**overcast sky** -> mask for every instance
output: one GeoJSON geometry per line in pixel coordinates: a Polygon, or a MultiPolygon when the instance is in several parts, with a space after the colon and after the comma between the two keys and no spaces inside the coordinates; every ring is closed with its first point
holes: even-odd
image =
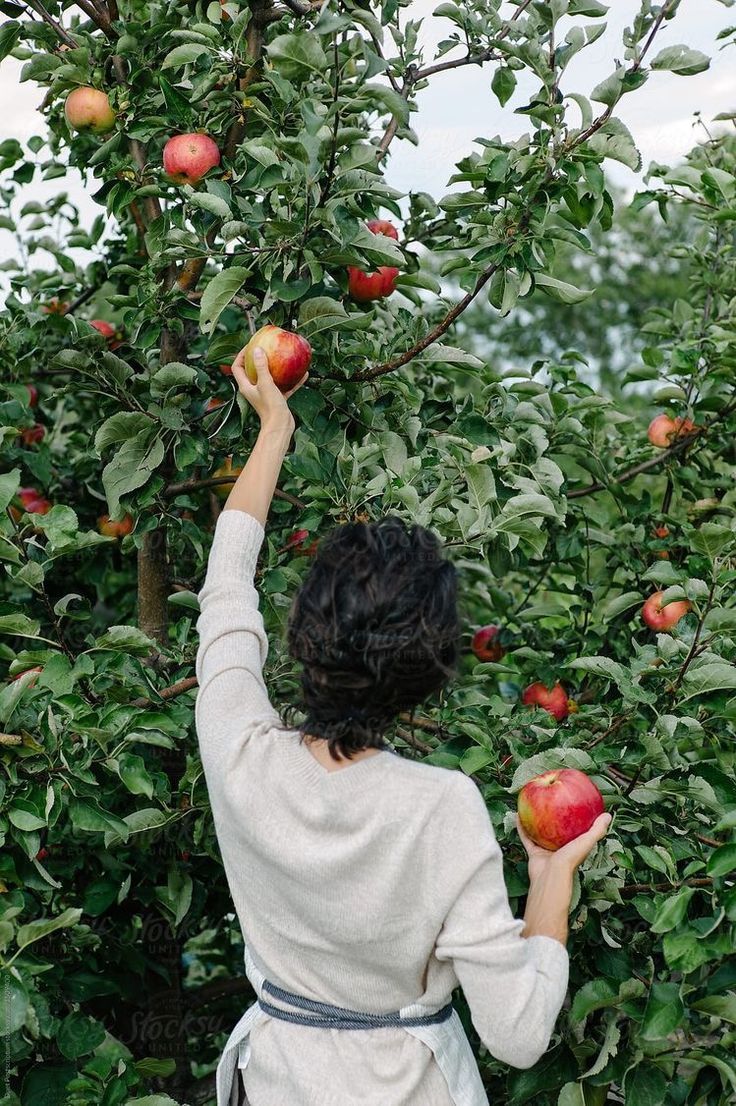
{"type": "MultiPolygon", "coordinates": [[[[719,31],[735,22],[734,14],[716,0],[682,0],[679,15],[660,30],[655,51],[674,43],[686,43],[713,57],[710,69],[694,77],[680,77],[667,73],[653,73],[645,87],[625,97],[615,111],[629,126],[642,153],[645,168],[653,160],[670,164],[684,154],[697,139],[693,116],[697,110],[708,123],[719,112],[736,108],[736,50],[718,51],[716,37],[719,31]]],[[[470,151],[475,137],[499,134],[507,140],[526,132],[528,119],[512,113],[533,86],[521,87],[503,110],[490,90],[492,67],[467,67],[434,76],[419,98],[420,111],[411,120],[420,140],[418,148],[407,142],[394,142],[387,168],[389,182],[403,191],[424,189],[438,198],[444,193],[455,163],[470,151]]],[[[639,0],[612,0],[606,34],[574,60],[563,82],[562,92],[588,92],[613,69],[613,59],[622,56],[621,33],[639,8],[639,0]]],[[[37,110],[45,91],[32,83],[19,84],[20,63],[9,57],[0,64],[0,101],[6,108],[1,137],[15,137],[24,143],[31,135],[44,133],[43,120],[37,110]]],[[[43,200],[65,186],[88,224],[102,210],[89,198],[94,187],[86,186],[76,169],[67,178],[31,184],[24,189],[22,200],[43,200]]],[[[432,59],[436,42],[449,34],[450,22],[431,16],[439,0],[413,0],[411,17],[424,19],[421,40],[426,48],[425,62],[432,59]]],[[[617,163],[607,162],[613,179],[631,189],[638,184],[637,176],[617,163]]],[[[0,231],[0,258],[16,247],[9,233],[0,231]]]]}

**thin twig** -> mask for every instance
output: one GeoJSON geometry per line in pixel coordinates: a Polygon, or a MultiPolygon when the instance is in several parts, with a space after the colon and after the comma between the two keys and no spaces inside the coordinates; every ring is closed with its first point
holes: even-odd
{"type": "Polygon", "coordinates": [[[628,885],[621,888],[619,892],[622,897],[628,897],[639,893],[675,890],[682,886],[697,887],[711,887],[714,880],[710,877],[703,877],[701,878],[693,878],[680,881],[659,883],[655,884],[647,883],[637,883],[628,885]]]}
{"type": "Polygon", "coordinates": [[[54,19],[39,0],[24,0],[26,6],[38,14],[55,32],[61,41],[71,48],[76,48],[78,45],[77,41],[54,19]]]}

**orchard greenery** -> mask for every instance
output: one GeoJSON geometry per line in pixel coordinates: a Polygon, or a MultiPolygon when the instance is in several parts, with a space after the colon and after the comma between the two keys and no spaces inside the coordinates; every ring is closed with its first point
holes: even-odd
{"type": "Polygon", "coordinates": [[[575,55],[600,45],[608,8],[598,0],[450,0],[435,9],[447,32],[433,58],[408,0],[272,0],[148,3],[138,0],[1,0],[0,53],[23,61],[22,79],[40,86],[49,137],[0,143],[0,227],[17,235],[18,257],[2,266],[9,293],[0,328],[0,425],[6,462],[0,479],[1,653],[7,675],[0,694],[0,941],[5,1088],[0,1106],[168,1106],[213,1103],[213,1069],[229,1030],[253,997],[242,971],[242,945],[222,873],[193,726],[196,601],[224,482],[217,469],[242,464],[258,428],[222,368],[264,322],[298,330],[315,349],[310,384],[292,399],[298,425],[268,526],[257,579],[271,647],[267,677],[277,706],[293,702],[298,678],[284,651],[284,615],[308,564],[308,547],[337,523],[393,512],[436,530],[460,570],[466,648],[459,680],[389,736],[400,753],[474,776],[504,848],[511,904],[523,911],[527,865],[512,825],[516,791],[537,772],[561,765],[591,774],[616,817],[611,833],[577,878],[571,921],[571,991],[549,1051],[532,1069],[508,1071],[484,1051],[458,998],[491,1100],[554,1106],[726,1106],[736,1094],[736,791],[733,742],[736,717],[736,297],[736,145],[727,111],[680,167],[653,166],[629,210],[617,210],[605,174],[611,160],[639,169],[636,141],[616,114],[619,101],[667,70],[684,78],[708,68],[708,57],[676,40],[678,0],[644,1],[596,87],[578,90],[566,71],[575,55]],[[513,141],[483,134],[458,164],[446,196],[402,195],[389,183],[393,145],[415,141],[416,93],[465,65],[481,66],[492,94],[519,123],[513,141]],[[162,148],[172,136],[199,131],[216,141],[222,162],[194,186],[172,184],[162,172],[162,148]],[[28,183],[64,177],[68,164],[82,168],[100,214],[86,230],[62,187],[49,204],[23,200],[28,183]],[[63,110],[68,93],[85,85],[106,92],[117,120],[105,135],[70,131],[63,110]],[[347,268],[399,267],[397,292],[369,306],[347,296],[347,268]],[[578,708],[561,723],[520,703],[528,684],[561,682],[578,708]],[[641,621],[641,606],[653,591],[693,606],[671,633],[654,634],[641,621]],[[635,270],[650,274],[644,314],[620,253],[643,236],[657,247],[635,270]],[[691,420],[698,429],[654,450],[646,426],[661,412],[691,420]],[[496,663],[478,663],[469,648],[476,627],[497,623],[505,653],[496,663]],[[591,367],[562,337],[601,333],[617,361],[591,367]],[[398,242],[365,228],[376,217],[401,225],[398,242]],[[102,514],[125,524],[119,537],[100,530],[102,514]],[[107,339],[90,321],[112,324],[107,339]],[[632,310],[619,312],[617,286],[632,310]]]}

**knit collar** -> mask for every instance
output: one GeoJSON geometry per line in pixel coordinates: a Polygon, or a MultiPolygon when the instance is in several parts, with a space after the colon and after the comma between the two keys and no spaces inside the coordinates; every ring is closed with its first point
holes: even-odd
{"type": "Polygon", "coordinates": [[[355,790],[369,784],[371,780],[380,778],[387,769],[397,754],[390,748],[384,749],[373,755],[351,763],[335,770],[330,771],[319,762],[304,742],[300,741],[300,733],[294,729],[284,733],[284,746],[287,759],[299,777],[318,786],[344,790],[355,790]]]}

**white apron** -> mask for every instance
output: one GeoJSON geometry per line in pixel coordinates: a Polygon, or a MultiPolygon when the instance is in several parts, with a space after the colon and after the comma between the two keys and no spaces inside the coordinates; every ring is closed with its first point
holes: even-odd
{"type": "MultiPolygon", "coordinates": [[[[436,1024],[400,1027],[425,1043],[431,1050],[446,1080],[454,1106],[488,1106],[488,1101],[470,1045],[457,1012],[453,1011],[450,1019],[436,1024]]],[[[254,1025],[270,1017],[256,1001],[249,1008],[234,1028],[225,1046],[216,1070],[216,1106],[238,1106],[240,1073],[248,1065],[251,1050],[249,1036],[254,1025]]],[[[245,944],[244,955],[246,975],[260,999],[265,977],[254,963],[249,948],[245,944]]],[[[442,1007],[432,1007],[416,1002],[401,1008],[401,1017],[416,1017],[436,1013],[442,1007]]]]}

